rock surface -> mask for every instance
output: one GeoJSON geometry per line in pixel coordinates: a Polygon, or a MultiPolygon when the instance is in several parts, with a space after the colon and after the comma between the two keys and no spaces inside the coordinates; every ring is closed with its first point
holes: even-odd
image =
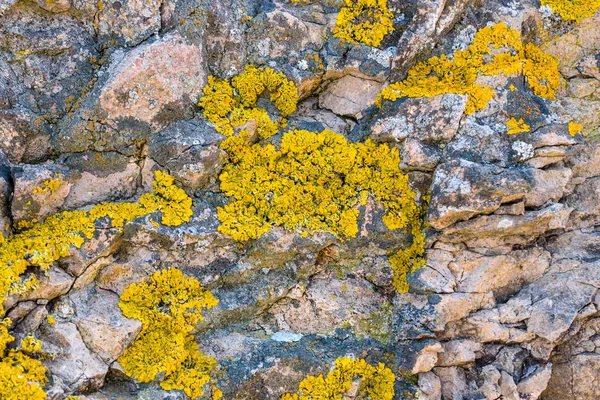
{"type": "MultiPolygon", "coordinates": [[[[43,270],[32,264],[23,274],[37,277],[37,284],[22,293],[11,293],[3,303],[12,333],[19,341],[31,334],[42,341],[49,382],[44,388],[50,399],[186,399],[184,391],[162,389],[163,370],[154,381],[139,383],[118,361],[143,330],[140,320],[124,317],[119,298],[130,285],[148,279],[154,272],[174,266],[197,280],[220,301],[191,332],[201,352],[216,360],[220,368],[204,388],[206,400],[222,390],[224,399],[277,400],[285,393],[297,393],[301,380],[330,372],[339,357],[362,358],[372,365],[382,362],[395,374],[393,399],[593,400],[600,399],[600,71],[600,11],[579,21],[567,21],[537,0],[387,1],[393,27],[377,47],[341,40],[333,34],[342,3],[328,0],[254,0],[180,1],[0,0],[0,259],[11,236],[27,233],[27,227],[63,211],[86,210],[98,204],[136,201],[151,189],[155,171],[167,171],[192,200],[192,218],[178,227],[162,223],[160,213],[139,218],[119,228],[103,217],[93,223],[95,232],[43,270]],[[426,200],[424,266],[407,274],[408,293],[401,293],[394,287],[400,269],[391,257],[415,238],[406,229],[388,230],[382,205],[372,196],[357,201],[358,235],[345,241],[323,231],[308,236],[276,226],[258,239],[238,243],[220,229],[223,206],[230,200],[221,188],[224,170],[239,161],[198,104],[210,76],[228,80],[240,74],[248,64],[275,69],[296,84],[300,101],[268,143],[278,147],[286,130],[336,131],[353,144],[369,140],[399,150],[400,165],[419,201],[426,200]],[[542,98],[532,88],[533,79],[525,73],[478,76],[475,84],[490,87],[495,93],[484,108],[468,114],[470,98],[464,90],[376,103],[379,92],[405,78],[415,63],[466,49],[480,29],[501,22],[520,33],[524,43],[532,43],[558,60],[556,98],[542,98]],[[507,134],[510,117],[529,125],[526,133],[507,134]]],[[[273,104],[279,93],[264,93],[256,101],[274,119],[283,117],[273,104]]],[[[365,399],[357,378],[342,399],[365,399]]],[[[262,169],[237,184],[265,178],[262,169]]],[[[255,116],[238,129],[258,126],[261,119],[255,116]]],[[[535,67],[547,72],[553,63],[537,61],[535,67]]],[[[34,259],[38,249],[29,249],[25,259],[34,259]]]]}

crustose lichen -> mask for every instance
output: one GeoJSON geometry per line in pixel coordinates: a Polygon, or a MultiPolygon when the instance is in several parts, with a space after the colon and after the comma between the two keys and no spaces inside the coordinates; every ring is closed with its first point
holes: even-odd
{"type": "Polygon", "coordinates": [[[334,31],[334,36],[342,40],[351,43],[363,43],[367,45],[378,47],[386,34],[394,30],[392,21],[393,15],[389,10],[387,6],[387,0],[344,0],[345,5],[338,14],[334,31]]]}
{"type": "Polygon", "coordinates": [[[559,14],[563,20],[572,21],[576,21],[578,22],[586,18],[593,16],[600,8],[600,0],[541,0],[542,6],[549,6],[553,12],[559,14]]]}
{"type": "Polygon", "coordinates": [[[485,27],[476,33],[473,43],[464,50],[457,50],[451,59],[445,55],[431,57],[429,60],[419,63],[409,70],[407,78],[401,82],[394,83],[382,90],[377,99],[377,105],[381,106],[384,99],[393,101],[402,97],[428,97],[443,94],[467,94],[468,98],[465,113],[470,114],[485,107],[495,94],[493,87],[475,83],[479,75],[488,76],[503,74],[508,76],[522,73],[527,79],[529,86],[535,94],[553,100],[560,81],[557,60],[531,43],[523,44],[519,32],[502,23],[485,27]]]}
{"type": "Polygon", "coordinates": [[[172,176],[157,170],[152,192],[142,195],[137,203],[101,203],[88,210],[67,211],[50,216],[44,222],[33,224],[24,231],[5,238],[0,233],[0,315],[4,314],[2,303],[8,295],[21,293],[35,286],[37,281],[33,275],[23,281],[21,277],[29,266],[36,266],[48,271],[52,263],[71,254],[71,246],[79,248],[86,239],[92,238],[96,229],[95,222],[102,218],[109,218],[114,228],[122,228],[125,222],[147,215],[158,212],[163,214],[161,222],[166,225],[176,226],[188,221],[192,213],[191,208],[192,200],[184,191],[175,185],[172,176]]]}
{"type": "MultiPolygon", "coordinates": [[[[201,353],[194,338],[190,333],[195,325],[203,319],[200,311],[216,306],[218,302],[209,291],[204,290],[196,279],[184,276],[180,270],[174,268],[156,272],[149,281],[130,285],[121,296],[119,306],[126,317],[141,320],[143,329],[133,343],[118,360],[126,372],[140,382],[149,382],[155,379],[159,373],[164,373],[164,378],[159,385],[166,390],[183,390],[191,399],[204,395],[203,387],[212,379],[210,374],[217,364],[216,360],[201,353]]],[[[218,389],[213,387],[213,400],[221,397],[218,389]]]]}
{"type": "Polygon", "coordinates": [[[310,376],[301,381],[297,393],[293,394],[287,393],[281,396],[281,400],[310,400],[323,399],[342,400],[347,392],[351,389],[356,378],[361,379],[358,394],[363,399],[363,395],[372,400],[393,400],[394,394],[395,374],[381,362],[376,366],[369,365],[364,359],[355,359],[347,357],[342,357],[335,360],[335,368],[326,375],[310,376]]]}
{"type": "Polygon", "coordinates": [[[258,68],[249,64],[242,73],[234,77],[231,82],[211,76],[208,79],[208,84],[203,90],[203,94],[198,104],[204,109],[203,114],[207,120],[215,125],[217,131],[226,136],[233,136],[235,128],[250,130],[249,123],[256,124],[254,129],[260,138],[267,138],[275,134],[286,123],[284,117],[295,111],[298,98],[298,92],[294,83],[284,77],[281,72],[276,72],[271,68],[258,68]],[[269,92],[271,100],[283,118],[277,121],[273,121],[265,109],[257,106],[257,100],[265,91],[269,92]]]}

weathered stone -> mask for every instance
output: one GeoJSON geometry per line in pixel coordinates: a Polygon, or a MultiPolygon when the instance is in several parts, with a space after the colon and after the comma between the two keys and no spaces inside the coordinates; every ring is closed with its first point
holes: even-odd
{"type": "Polygon", "coordinates": [[[441,240],[456,243],[461,242],[466,243],[471,247],[480,247],[509,246],[530,243],[542,234],[551,230],[564,229],[567,225],[568,217],[573,210],[559,203],[550,206],[537,211],[528,212],[521,216],[500,215],[482,216],[472,220],[458,223],[444,231],[441,240]]]}
{"type": "Polygon", "coordinates": [[[98,357],[87,348],[75,324],[70,322],[57,322],[51,325],[44,325],[40,338],[44,342],[44,351],[55,354],[54,358],[48,359],[43,363],[53,375],[60,379],[72,390],[77,392],[98,390],[103,383],[104,377],[108,370],[108,366],[101,361],[98,357]]]}
{"type": "Polygon", "coordinates": [[[435,167],[441,158],[441,149],[436,145],[428,145],[417,139],[408,138],[402,143],[401,150],[401,158],[403,163],[404,163],[409,167],[416,168],[422,170],[432,171],[435,167]]]}
{"type": "Polygon", "coordinates": [[[427,143],[437,143],[451,141],[458,129],[460,120],[463,114],[466,103],[466,96],[449,94],[427,98],[410,98],[400,103],[391,115],[385,115],[371,126],[371,137],[377,141],[401,141],[408,137],[421,140],[427,143]]]}
{"type": "Polygon", "coordinates": [[[517,385],[517,390],[520,395],[533,400],[538,398],[546,388],[551,377],[552,373],[552,363],[547,363],[549,364],[536,366],[531,368],[526,372],[525,377],[521,379],[517,385]]]}
{"type": "Polygon", "coordinates": [[[77,326],[79,332],[87,347],[103,360],[107,365],[116,360],[133,341],[142,328],[140,320],[126,318],[122,313],[118,305],[119,301],[118,295],[108,291],[88,286],[89,287],[70,294],[71,300],[77,305],[76,315],[72,320],[77,326]]]}
{"type": "Polygon", "coordinates": [[[442,400],[456,400],[462,398],[466,388],[466,379],[464,370],[459,367],[437,367],[432,370],[440,379],[442,388],[442,400]]]}
{"type": "Polygon", "coordinates": [[[455,160],[439,166],[436,171],[432,187],[432,198],[428,212],[428,222],[437,229],[443,229],[458,221],[465,220],[481,214],[488,214],[497,210],[502,204],[514,202],[518,200],[524,200],[526,206],[538,207],[562,197],[571,176],[570,170],[566,169],[547,170],[527,169],[501,169],[486,165],[482,165],[463,160],[455,160]]]}
{"type": "Polygon", "coordinates": [[[565,273],[547,274],[525,289],[532,298],[531,315],[527,322],[528,331],[550,341],[556,341],[568,330],[578,314],[586,305],[591,303],[596,292],[596,286],[600,281],[600,277],[597,273],[597,264],[583,264],[577,268],[565,273]]]}
{"type": "Polygon", "coordinates": [[[462,365],[471,363],[475,361],[479,352],[481,352],[483,347],[480,343],[469,340],[455,340],[443,343],[442,344],[443,350],[438,356],[437,366],[445,367],[462,365]]]}
{"type": "Polygon", "coordinates": [[[439,296],[439,301],[434,306],[436,314],[434,321],[430,325],[430,329],[441,332],[448,323],[459,320],[478,310],[484,308],[488,308],[494,305],[494,299],[492,293],[453,293],[439,296]]]}
{"type": "Polygon", "coordinates": [[[194,190],[202,188],[210,182],[214,182],[228,155],[218,147],[223,138],[213,128],[208,126],[205,122],[196,120],[182,121],[172,124],[158,134],[153,135],[149,143],[148,155],[162,167],[166,169],[186,186],[194,190]]]}
{"type": "Polygon", "coordinates": [[[60,0],[56,1],[50,0],[37,0],[38,5],[45,10],[55,13],[60,13],[68,10],[71,6],[70,0],[60,0]]]}
{"type": "Polygon", "coordinates": [[[527,251],[517,251],[504,255],[487,257],[472,253],[464,252],[448,265],[454,276],[461,277],[457,279],[456,290],[460,292],[475,292],[482,293],[492,291],[516,291],[524,284],[529,283],[541,277],[548,268],[550,263],[550,253],[535,248],[527,251]]]}
{"type": "Polygon", "coordinates": [[[360,118],[363,111],[368,107],[374,104],[376,97],[382,88],[382,84],[375,81],[362,79],[347,75],[330,83],[325,91],[319,95],[319,106],[330,110],[336,114],[356,118],[360,118]]]}
{"type": "Polygon", "coordinates": [[[438,353],[443,351],[441,344],[436,342],[422,348],[417,355],[413,366],[411,372],[414,374],[426,372],[430,371],[433,367],[437,365],[438,359],[438,353]]]}
{"type": "Polygon", "coordinates": [[[7,155],[10,161],[15,162],[33,162],[42,160],[47,157],[50,149],[50,135],[46,129],[35,124],[35,117],[30,113],[24,110],[4,110],[0,109],[0,150],[7,155]]]}
{"type": "Polygon", "coordinates": [[[432,372],[427,372],[419,374],[418,385],[422,395],[418,398],[425,400],[441,400],[441,382],[439,378],[432,372]]]}
{"type": "Polygon", "coordinates": [[[128,51],[118,50],[111,54],[109,64],[98,81],[94,90],[89,93],[78,110],[61,122],[61,136],[53,138],[60,153],[74,153],[92,150],[99,151],[117,151],[123,154],[134,155],[141,140],[173,121],[185,118],[195,106],[203,88],[207,81],[207,75],[202,47],[197,44],[188,43],[178,32],[171,32],[158,39],[146,42],[128,51]]]}
{"type": "Polygon", "coordinates": [[[74,278],[56,266],[52,266],[48,271],[42,271],[37,274],[38,283],[35,289],[31,291],[28,291],[20,295],[12,295],[4,302],[6,308],[10,307],[20,301],[36,300],[40,299],[51,300],[67,292],[71,286],[74,280],[74,278]]]}

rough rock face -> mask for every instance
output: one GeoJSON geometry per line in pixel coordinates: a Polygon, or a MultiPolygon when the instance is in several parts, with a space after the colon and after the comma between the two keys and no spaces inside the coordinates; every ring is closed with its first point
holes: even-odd
{"type": "MultiPolygon", "coordinates": [[[[49,380],[42,385],[48,399],[186,399],[191,394],[164,386],[168,367],[144,382],[118,361],[147,332],[140,319],[124,317],[120,298],[130,285],[149,280],[155,272],[173,267],[196,280],[219,301],[185,335],[218,364],[204,383],[202,399],[281,399],[285,393],[297,393],[304,378],[328,374],[342,357],[385,365],[394,375],[392,392],[365,394],[366,373],[352,376],[342,399],[515,400],[595,400],[600,398],[600,45],[600,3],[586,1],[570,20],[551,7],[561,2],[546,0],[415,1],[384,0],[394,29],[375,47],[341,40],[334,34],[342,2],[326,0],[256,0],[176,1],[0,0],[0,260],[9,259],[7,242],[60,213],[138,200],[152,190],[155,171],[166,171],[192,200],[190,219],[178,224],[162,223],[160,211],[118,226],[99,217],[77,243],[61,248],[46,269],[34,262],[41,249],[28,249],[22,277],[36,275],[37,282],[2,298],[15,348],[30,334],[42,342],[42,354],[26,353],[41,360],[49,380]],[[277,101],[281,88],[259,95],[246,110],[262,110],[280,123],[274,136],[260,139],[261,114],[234,124],[225,91],[220,94],[219,117],[230,118],[234,134],[278,148],[286,131],[337,131],[351,144],[372,142],[395,149],[416,201],[424,205],[424,263],[413,269],[394,260],[416,240],[415,229],[388,229],[384,207],[373,194],[356,201],[358,234],[345,238],[326,232],[312,233],[275,226],[257,238],[239,243],[222,231],[223,207],[232,200],[223,184],[240,155],[198,104],[212,78],[232,79],[238,95],[253,82],[234,83],[248,64],[275,70],[294,83],[299,99],[294,111],[285,116],[277,101]],[[480,30],[504,22],[532,53],[530,45],[552,57],[532,56],[511,73],[474,73],[470,88],[444,87],[433,94],[432,71],[422,77],[419,93],[380,102],[379,94],[392,84],[414,76],[413,66],[434,56],[439,64],[461,59],[453,52],[466,50],[480,30]],[[530,69],[539,74],[555,69],[557,82],[551,96],[537,91],[530,69]],[[493,90],[487,104],[470,113],[474,87],[493,90]],[[408,292],[398,290],[397,279],[404,270],[408,292]],[[512,118],[522,131],[508,134],[512,118]]],[[[0,323],[0,383],[6,362],[0,323]]],[[[498,45],[483,58],[487,66],[503,48],[498,45]]],[[[0,265],[0,286],[14,264],[0,265]]],[[[273,195],[263,199],[247,192],[248,198],[274,205],[273,195]]],[[[45,230],[47,248],[60,241],[45,230]]],[[[323,221],[337,213],[332,208],[323,213],[323,221]]],[[[263,179],[262,169],[245,179],[263,179]]],[[[166,300],[155,306],[161,312],[168,308],[166,300]]]]}

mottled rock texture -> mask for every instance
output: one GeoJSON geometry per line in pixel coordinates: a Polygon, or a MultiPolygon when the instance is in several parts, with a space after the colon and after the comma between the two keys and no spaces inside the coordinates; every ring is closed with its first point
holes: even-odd
{"type": "MultiPolygon", "coordinates": [[[[224,399],[269,400],[297,392],[300,381],[311,375],[327,374],[339,357],[363,358],[373,365],[382,361],[396,374],[393,399],[596,400],[600,398],[600,23],[600,12],[581,20],[565,20],[537,0],[387,0],[394,28],[377,48],[340,40],[333,35],[342,0],[119,0],[0,0],[0,232],[5,239],[58,212],[86,209],[101,202],[133,201],[151,189],[154,170],[167,171],[193,200],[191,220],[177,227],[165,226],[152,216],[140,218],[117,230],[104,220],[96,221],[95,233],[44,272],[33,268],[40,282],[29,291],[8,296],[4,303],[12,334],[20,340],[30,334],[42,341],[49,381],[44,389],[49,399],[185,399],[184,391],[167,391],[158,385],[164,374],[145,384],[127,375],[117,360],[142,331],[141,321],[123,316],[118,299],[130,284],[143,281],[160,269],[175,267],[197,280],[220,301],[192,331],[201,352],[216,359],[219,365],[203,399],[222,391],[224,399]],[[273,68],[295,83],[299,93],[297,108],[269,141],[277,147],[284,132],[295,129],[339,132],[352,144],[369,140],[399,149],[402,168],[419,200],[426,199],[425,266],[408,275],[409,293],[395,291],[392,254],[410,244],[411,235],[403,230],[389,231],[382,220],[383,208],[371,197],[359,206],[358,235],[343,241],[326,232],[306,236],[277,226],[258,239],[240,243],[219,231],[218,209],[230,200],[221,190],[219,176],[232,155],[220,146],[225,138],[205,117],[198,103],[210,75],[227,80],[241,73],[248,64],[273,68]],[[479,76],[476,83],[493,88],[495,94],[484,108],[467,114],[468,94],[453,91],[429,97],[404,97],[375,106],[377,95],[391,83],[403,80],[416,62],[466,49],[479,29],[503,22],[557,60],[560,77],[555,99],[536,96],[524,74],[479,76]],[[506,122],[512,117],[528,125],[530,131],[508,135],[506,122]]],[[[275,119],[281,116],[265,94],[256,101],[275,119]]],[[[356,380],[343,399],[365,399],[356,380]]]]}

